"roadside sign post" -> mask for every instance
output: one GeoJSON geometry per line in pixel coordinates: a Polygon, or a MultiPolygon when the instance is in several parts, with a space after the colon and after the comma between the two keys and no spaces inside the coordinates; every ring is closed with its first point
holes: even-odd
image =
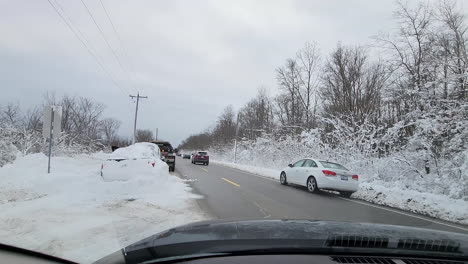
{"type": "Polygon", "coordinates": [[[54,112],[52,108],[51,115],[50,130],[49,143],[48,160],[48,173],[50,173],[50,167],[51,155],[53,140],[53,130],[54,112]]]}
{"type": "Polygon", "coordinates": [[[62,110],[60,106],[50,106],[50,105],[45,107],[44,111],[43,122],[43,137],[49,139],[48,158],[48,167],[47,172],[50,173],[50,167],[52,147],[54,138],[55,138],[60,134],[61,130],[61,120],[62,110]]]}
{"type": "Polygon", "coordinates": [[[239,130],[239,123],[240,113],[238,113],[237,117],[236,128],[234,144],[234,163],[237,163],[237,138],[239,130]]]}

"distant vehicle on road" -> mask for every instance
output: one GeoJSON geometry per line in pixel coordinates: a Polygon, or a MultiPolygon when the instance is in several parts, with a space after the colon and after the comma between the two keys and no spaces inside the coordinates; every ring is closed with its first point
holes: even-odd
{"type": "Polygon", "coordinates": [[[350,172],[347,168],[340,164],[319,159],[306,158],[298,161],[293,164],[289,164],[280,174],[280,182],[284,185],[291,183],[306,186],[309,192],[317,192],[320,190],[318,189],[339,191],[340,195],[345,197],[349,197],[359,189],[359,178],[357,174],[350,172]]]}
{"type": "Polygon", "coordinates": [[[183,154],[182,158],[185,159],[191,159],[191,155],[189,154],[183,154]]]}
{"type": "Polygon", "coordinates": [[[158,145],[161,153],[161,160],[162,160],[167,163],[169,167],[169,171],[174,171],[175,169],[175,154],[174,150],[172,146],[169,142],[165,141],[155,140],[157,141],[152,141],[151,143],[158,145]]]}
{"type": "Polygon", "coordinates": [[[192,159],[192,164],[201,163],[205,165],[209,165],[209,156],[207,152],[205,151],[199,151],[195,153],[194,152],[192,159]]]}
{"type": "Polygon", "coordinates": [[[117,148],[113,153],[111,153],[108,159],[101,164],[101,172],[100,170],[101,177],[106,180],[114,180],[127,179],[129,175],[135,174],[135,170],[145,170],[154,165],[160,156],[160,151],[158,147],[153,144],[144,142],[125,147],[117,148]]]}

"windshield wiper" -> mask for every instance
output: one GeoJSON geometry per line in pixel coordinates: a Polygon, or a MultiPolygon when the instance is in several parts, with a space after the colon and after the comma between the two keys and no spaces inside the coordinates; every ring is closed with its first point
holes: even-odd
{"type": "Polygon", "coordinates": [[[174,228],[147,238],[123,249],[122,253],[127,263],[138,263],[146,261],[161,262],[176,258],[206,257],[224,255],[267,254],[352,254],[421,257],[431,257],[453,259],[468,259],[468,235],[419,228],[374,224],[303,220],[251,220],[249,221],[207,221],[174,228]]]}

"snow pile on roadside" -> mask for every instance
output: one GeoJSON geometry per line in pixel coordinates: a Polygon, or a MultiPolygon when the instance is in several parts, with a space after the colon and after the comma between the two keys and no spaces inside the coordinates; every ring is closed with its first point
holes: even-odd
{"type": "Polygon", "coordinates": [[[129,160],[138,159],[150,159],[159,157],[159,148],[156,144],[143,142],[141,143],[137,143],[133,145],[123,148],[119,148],[117,149],[109,155],[109,159],[131,159],[129,160]]]}
{"type": "Polygon", "coordinates": [[[204,219],[202,213],[195,209],[193,199],[198,198],[183,181],[169,174],[167,165],[158,159],[154,166],[139,162],[127,166],[145,166],[144,170],[135,169],[136,173],[117,180],[104,181],[100,174],[101,163],[110,156],[102,153],[92,155],[78,155],[74,157],[56,157],[52,159],[52,172],[47,174],[47,157],[42,154],[32,154],[17,159],[12,163],[0,168],[0,212],[0,243],[9,244],[54,255],[75,261],[88,263],[96,260],[121,248],[148,236],[174,226],[204,219]]]}
{"type": "MultiPolygon", "coordinates": [[[[460,199],[454,199],[450,198],[446,195],[436,194],[418,191],[413,189],[401,182],[387,182],[379,180],[374,180],[370,181],[364,177],[360,177],[360,190],[352,195],[353,198],[364,200],[373,203],[392,207],[449,221],[464,224],[468,224],[468,202],[460,199]]],[[[279,180],[281,169],[275,169],[236,163],[220,160],[215,160],[211,159],[212,163],[249,172],[261,176],[279,180]]]]}
{"type": "Polygon", "coordinates": [[[236,169],[252,173],[261,176],[274,179],[279,180],[279,178],[281,170],[275,169],[271,169],[267,168],[248,165],[230,162],[218,160],[210,160],[211,163],[220,165],[236,169]]]}
{"type": "Polygon", "coordinates": [[[360,190],[352,195],[355,198],[360,199],[377,204],[384,205],[436,218],[463,224],[468,224],[468,202],[460,199],[451,199],[444,195],[420,192],[406,188],[397,183],[390,184],[385,182],[372,181],[374,182],[362,182],[360,185],[360,190]]]}

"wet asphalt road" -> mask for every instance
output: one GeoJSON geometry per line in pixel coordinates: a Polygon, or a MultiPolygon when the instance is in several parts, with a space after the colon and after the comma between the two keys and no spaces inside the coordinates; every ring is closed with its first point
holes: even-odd
{"type": "Polygon", "coordinates": [[[331,193],[325,192],[318,194],[311,194],[303,187],[289,185],[283,186],[278,181],[212,163],[208,166],[191,164],[190,160],[177,157],[176,166],[176,172],[182,179],[190,179],[189,183],[196,193],[202,195],[204,199],[199,199],[198,203],[202,210],[215,219],[257,219],[261,218],[270,219],[309,219],[375,223],[401,225],[418,227],[463,233],[468,233],[468,227],[454,224],[419,215],[385,207],[378,206],[365,202],[353,199],[347,199],[331,193]]]}

